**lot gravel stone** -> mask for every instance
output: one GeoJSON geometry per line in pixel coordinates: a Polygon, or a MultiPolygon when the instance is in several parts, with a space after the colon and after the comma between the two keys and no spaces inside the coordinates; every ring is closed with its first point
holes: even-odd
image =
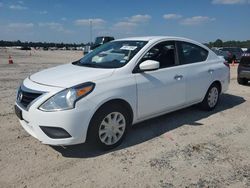
{"type": "Polygon", "coordinates": [[[29,52],[11,49],[0,49],[0,187],[104,187],[162,187],[166,188],[179,187],[203,188],[208,187],[250,187],[250,109],[250,86],[241,86],[237,84],[236,77],[237,65],[231,67],[231,81],[229,90],[221,96],[220,103],[214,111],[210,112],[201,111],[194,106],[137,124],[131,130],[121,146],[111,151],[101,152],[85,144],[65,147],[52,147],[41,143],[24,131],[13,111],[13,105],[15,100],[16,90],[24,78],[35,72],[47,68],[77,60],[82,56],[82,51],[35,51],[29,52]],[[8,66],[8,58],[11,54],[14,64],[8,66]]]}

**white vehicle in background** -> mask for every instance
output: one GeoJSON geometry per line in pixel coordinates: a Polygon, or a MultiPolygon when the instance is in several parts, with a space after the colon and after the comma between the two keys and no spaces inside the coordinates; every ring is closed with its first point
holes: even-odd
{"type": "Polygon", "coordinates": [[[246,52],[248,49],[249,48],[241,48],[243,52],[246,52]]]}
{"type": "Polygon", "coordinates": [[[110,149],[117,146],[122,142],[129,127],[141,121],[196,104],[200,104],[204,110],[213,110],[217,105],[220,94],[228,89],[230,74],[229,66],[213,52],[205,46],[197,42],[187,39],[175,37],[140,37],[116,40],[101,46],[77,61],[72,63],[48,69],[34,74],[25,79],[18,90],[15,106],[16,113],[24,129],[30,134],[45,144],[54,145],[69,145],[81,143],[88,141],[97,145],[104,149],[110,149]]]}

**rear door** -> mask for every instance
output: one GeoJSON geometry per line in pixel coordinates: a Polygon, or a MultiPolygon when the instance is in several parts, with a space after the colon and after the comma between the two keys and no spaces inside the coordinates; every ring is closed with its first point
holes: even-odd
{"type": "Polygon", "coordinates": [[[213,73],[214,71],[211,67],[210,62],[206,61],[209,52],[205,49],[197,45],[191,43],[185,42],[181,42],[181,41],[177,43],[178,49],[178,53],[181,65],[185,70],[186,76],[186,101],[188,104],[197,102],[203,99],[209,86],[211,82],[213,73]]]}

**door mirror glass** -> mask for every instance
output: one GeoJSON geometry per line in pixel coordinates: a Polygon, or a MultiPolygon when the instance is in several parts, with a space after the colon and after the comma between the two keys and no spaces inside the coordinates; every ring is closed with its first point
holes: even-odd
{"type": "Polygon", "coordinates": [[[143,62],[139,65],[140,70],[143,71],[150,71],[159,69],[160,65],[158,61],[152,60],[147,60],[143,62]]]}

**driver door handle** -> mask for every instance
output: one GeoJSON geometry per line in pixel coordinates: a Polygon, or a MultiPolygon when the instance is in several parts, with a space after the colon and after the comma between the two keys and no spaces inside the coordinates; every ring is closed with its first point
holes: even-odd
{"type": "Polygon", "coordinates": [[[176,80],[182,80],[183,79],[183,75],[177,75],[173,78],[176,80]]]}

